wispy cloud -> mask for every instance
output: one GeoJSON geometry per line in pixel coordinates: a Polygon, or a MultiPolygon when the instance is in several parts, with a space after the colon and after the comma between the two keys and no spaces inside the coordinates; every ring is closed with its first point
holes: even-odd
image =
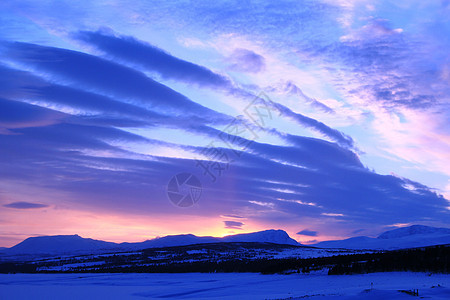
{"type": "Polygon", "coordinates": [[[297,235],[312,236],[316,236],[319,234],[315,231],[313,231],[305,229],[299,232],[297,232],[297,235]]]}
{"type": "Polygon", "coordinates": [[[231,87],[232,85],[229,79],[221,75],[215,73],[204,67],[176,57],[154,46],[135,39],[129,36],[113,36],[99,32],[93,32],[83,31],[75,34],[75,37],[98,48],[114,58],[124,60],[153,71],[157,72],[163,77],[167,79],[173,79],[183,81],[192,84],[215,87],[216,88],[231,87]]]}
{"type": "MultiPolygon", "coordinates": [[[[235,87],[229,80],[220,75],[215,73],[204,67],[182,60],[152,46],[136,40],[130,37],[117,37],[99,33],[87,32],[83,32],[78,35],[83,40],[93,44],[115,57],[136,63],[150,70],[160,73],[162,76],[198,84],[207,87],[218,87],[241,96],[250,100],[254,100],[255,95],[235,87]],[[165,61],[170,62],[165,65],[165,61]]],[[[272,101],[268,103],[283,116],[295,121],[304,126],[317,131],[342,145],[350,148],[354,148],[354,143],[351,138],[335,129],[331,128],[322,122],[293,111],[283,104],[272,101]]],[[[241,49],[237,49],[233,54],[234,59],[244,60],[258,65],[258,70],[262,68],[263,58],[249,50],[241,49]]],[[[308,99],[318,106],[319,102],[308,99]]],[[[242,67],[245,66],[244,62],[237,63],[242,67]]],[[[296,93],[301,93],[297,87],[296,93]]],[[[322,105],[322,108],[327,106],[322,105]]]]}
{"type": "Polygon", "coordinates": [[[223,221],[225,225],[225,228],[230,229],[242,229],[242,226],[246,225],[242,222],[234,221],[223,221]]]}
{"type": "Polygon", "coordinates": [[[5,43],[1,45],[7,50],[2,59],[14,60],[18,63],[25,63],[37,72],[45,72],[50,75],[59,77],[59,81],[74,81],[81,87],[85,89],[93,89],[105,95],[122,98],[132,103],[137,103],[150,106],[153,110],[161,111],[165,109],[177,114],[201,115],[208,119],[214,119],[218,121],[229,122],[231,118],[200,105],[194,102],[183,95],[131,68],[83,53],[69,50],[26,43],[5,43]]]}
{"type": "Polygon", "coordinates": [[[3,205],[3,207],[9,208],[20,209],[36,209],[50,207],[47,205],[38,203],[22,202],[14,202],[12,203],[11,203],[3,205]]]}

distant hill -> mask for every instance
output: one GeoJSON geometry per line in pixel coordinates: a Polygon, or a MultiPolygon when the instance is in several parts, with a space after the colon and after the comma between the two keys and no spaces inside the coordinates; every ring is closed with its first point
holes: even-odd
{"type": "MultiPolygon", "coordinates": [[[[199,237],[192,234],[172,235],[136,243],[116,243],[79,237],[79,235],[66,235],[31,237],[10,248],[0,249],[0,256],[49,255],[94,254],[100,253],[141,250],[148,248],[168,247],[212,243],[250,242],[300,246],[298,242],[291,238],[284,230],[271,230],[233,235],[220,238],[208,236],[199,237]]],[[[343,240],[325,241],[310,246],[322,248],[342,248],[358,250],[366,249],[381,250],[387,250],[428,246],[446,244],[450,244],[450,228],[438,228],[420,225],[414,225],[409,227],[400,228],[384,232],[376,238],[361,236],[343,240]]]]}
{"type": "Polygon", "coordinates": [[[296,245],[301,245],[293,239],[283,230],[266,230],[260,232],[232,235],[221,238],[215,237],[200,237],[190,234],[166,236],[138,243],[115,243],[87,238],[83,238],[78,235],[67,235],[51,236],[31,237],[12,247],[0,250],[0,254],[7,255],[50,255],[91,253],[139,250],[149,248],[179,246],[208,243],[233,242],[253,242],[296,245]]]}
{"type": "Polygon", "coordinates": [[[258,232],[232,235],[220,238],[207,236],[199,237],[192,234],[178,235],[172,235],[154,239],[139,243],[123,243],[119,245],[125,249],[139,249],[159,247],[163,247],[180,246],[196,244],[207,243],[232,242],[255,242],[279,244],[300,245],[298,242],[291,238],[289,236],[285,231],[281,230],[267,230],[258,232]]]}
{"type": "Polygon", "coordinates": [[[258,232],[242,234],[232,235],[224,237],[220,240],[223,242],[252,242],[271,243],[280,244],[297,245],[301,245],[297,241],[291,238],[285,231],[281,230],[275,230],[267,230],[258,232]]]}
{"type": "Polygon", "coordinates": [[[411,225],[413,226],[398,228],[393,230],[387,231],[378,236],[378,239],[388,239],[399,238],[417,235],[450,235],[450,228],[439,228],[421,225],[411,225]]]}
{"type": "Polygon", "coordinates": [[[88,238],[83,238],[78,235],[58,235],[56,236],[49,236],[31,237],[12,247],[1,250],[1,252],[11,255],[22,254],[52,254],[59,253],[57,254],[65,253],[92,252],[96,252],[100,250],[112,249],[117,246],[117,244],[88,238]]]}
{"type": "Polygon", "coordinates": [[[138,250],[148,248],[164,247],[181,246],[196,244],[205,243],[214,243],[218,242],[219,238],[206,236],[207,237],[199,237],[192,234],[185,234],[181,235],[172,235],[161,237],[146,241],[137,243],[124,243],[118,244],[118,248],[125,250],[138,250]]]}
{"type": "Polygon", "coordinates": [[[400,228],[384,232],[376,238],[372,238],[364,236],[355,237],[342,240],[326,241],[311,245],[312,246],[323,248],[335,248],[358,249],[388,250],[439,245],[446,244],[450,244],[450,229],[446,228],[441,228],[419,225],[412,225],[412,226],[400,228]]]}

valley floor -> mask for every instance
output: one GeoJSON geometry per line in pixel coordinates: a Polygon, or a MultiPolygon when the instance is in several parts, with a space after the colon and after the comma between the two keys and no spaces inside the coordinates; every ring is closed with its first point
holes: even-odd
{"type": "Polygon", "coordinates": [[[412,299],[410,295],[398,290],[409,290],[418,289],[419,295],[430,299],[450,299],[450,275],[403,272],[378,273],[359,275],[341,275],[331,276],[323,274],[262,275],[250,273],[224,273],[218,274],[196,273],[174,274],[0,274],[0,299],[154,299],[168,299],[172,298],[195,299],[321,299],[412,299]]]}

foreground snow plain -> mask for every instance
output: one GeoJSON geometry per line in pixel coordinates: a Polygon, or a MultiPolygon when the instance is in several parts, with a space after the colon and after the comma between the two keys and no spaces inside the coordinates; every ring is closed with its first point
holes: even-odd
{"type": "Polygon", "coordinates": [[[311,274],[265,275],[250,273],[217,273],[213,274],[199,273],[171,274],[0,274],[0,299],[138,299],[294,299],[415,299],[412,296],[398,290],[419,290],[419,296],[429,299],[450,299],[450,275],[442,274],[432,274],[405,272],[394,272],[390,273],[378,273],[359,275],[349,275],[329,276],[323,273],[311,274]]]}

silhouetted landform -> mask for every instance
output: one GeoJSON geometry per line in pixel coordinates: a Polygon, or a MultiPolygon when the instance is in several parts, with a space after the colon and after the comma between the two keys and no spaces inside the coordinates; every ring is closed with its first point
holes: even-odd
{"type": "MultiPolygon", "coordinates": [[[[213,243],[252,242],[262,243],[285,244],[298,246],[302,244],[294,240],[285,231],[272,229],[257,232],[233,235],[220,238],[208,236],[196,236],[192,234],[171,235],[135,243],[116,243],[80,237],[76,235],[42,236],[28,238],[14,246],[10,248],[0,249],[0,260],[24,260],[28,258],[49,257],[60,255],[72,255],[95,254],[131,251],[139,251],[143,249],[213,243]]],[[[420,225],[414,225],[384,232],[376,238],[364,237],[355,237],[344,240],[320,242],[309,246],[319,247],[324,249],[335,248],[357,250],[389,250],[413,248],[439,245],[450,244],[450,228],[439,228],[420,225]]]]}
{"type": "Polygon", "coordinates": [[[354,237],[342,240],[326,241],[311,245],[313,246],[323,248],[335,248],[356,249],[389,250],[410,248],[431,246],[435,245],[450,244],[450,228],[440,228],[421,225],[411,225],[413,226],[398,228],[384,232],[375,238],[363,236],[354,237]]]}
{"type": "Polygon", "coordinates": [[[196,244],[230,242],[253,242],[296,245],[301,244],[291,238],[285,231],[270,229],[271,230],[225,236],[226,237],[197,236],[190,234],[172,235],[160,237],[142,242],[132,243],[116,243],[80,237],[79,235],[68,235],[48,236],[30,237],[10,248],[0,250],[0,255],[6,256],[19,255],[38,255],[45,256],[68,254],[68,255],[131,251],[140,250],[150,248],[161,247],[182,246],[196,244]]]}

